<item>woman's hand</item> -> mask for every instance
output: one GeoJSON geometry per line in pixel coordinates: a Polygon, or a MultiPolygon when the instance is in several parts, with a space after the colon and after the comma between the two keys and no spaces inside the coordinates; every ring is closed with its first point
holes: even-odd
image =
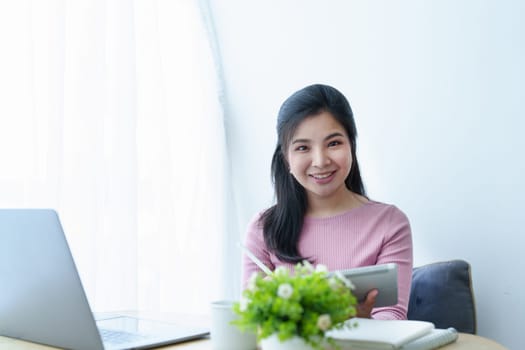
{"type": "Polygon", "coordinates": [[[365,318],[370,318],[371,316],[371,312],[374,306],[376,298],[378,294],[378,289],[374,289],[369,292],[368,293],[364,301],[357,306],[357,312],[356,317],[365,318]]]}

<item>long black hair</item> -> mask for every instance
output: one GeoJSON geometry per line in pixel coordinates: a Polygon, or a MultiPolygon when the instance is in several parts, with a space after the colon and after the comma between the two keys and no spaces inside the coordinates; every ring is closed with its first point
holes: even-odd
{"type": "Polygon", "coordinates": [[[297,127],[305,118],[317,115],[323,112],[329,112],[343,126],[347,133],[351,144],[352,165],[348,176],[345,181],[346,187],[353,192],[366,196],[365,189],[362,181],[356,156],[356,141],[357,133],[352,110],[345,96],[335,88],[326,85],[317,84],[306,87],[292,94],[282,105],[278,113],[277,128],[278,139],[276,148],[272,158],[271,171],[276,198],[276,204],[265,211],[261,217],[265,244],[281,261],[296,263],[306,259],[299,254],[297,246],[307,207],[307,196],[305,190],[290,173],[285,155],[289,144],[297,127]]]}

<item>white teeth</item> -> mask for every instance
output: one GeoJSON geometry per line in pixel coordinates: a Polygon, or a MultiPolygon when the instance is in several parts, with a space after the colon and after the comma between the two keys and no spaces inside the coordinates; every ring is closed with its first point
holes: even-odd
{"type": "Polygon", "coordinates": [[[323,179],[328,177],[333,173],[330,173],[326,174],[322,174],[312,175],[314,178],[319,179],[323,179]]]}

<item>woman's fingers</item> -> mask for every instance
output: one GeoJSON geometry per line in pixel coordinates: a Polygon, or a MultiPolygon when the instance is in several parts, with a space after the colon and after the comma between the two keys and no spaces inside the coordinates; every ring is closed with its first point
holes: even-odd
{"type": "Polygon", "coordinates": [[[371,312],[374,306],[376,298],[378,294],[378,289],[374,289],[369,292],[368,293],[364,301],[357,306],[357,317],[366,318],[370,318],[371,312]]]}

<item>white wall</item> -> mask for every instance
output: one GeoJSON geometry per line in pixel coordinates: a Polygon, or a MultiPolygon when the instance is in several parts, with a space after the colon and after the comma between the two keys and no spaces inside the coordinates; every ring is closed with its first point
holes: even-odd
{"type": "Polygon", "coordinates": [[[496,340],[513,350],[522,347],[525,308],[522,296],[525,289],[523,246],[524,159],[525,49],[525,4],[519,0],[465,1],[450,0],[432,1],[348,1],[210,0],[222,55],[227,97],[227,126],[232,163],[236,205],[239,215],[240,235],[251,217],[259,210],[271,204],[273,199],[269,167],[275,141],[275,119],[280,103],[294,91],[310,83],[319,82],[332,84],[347,95],[354,111],[358,129],[358,154],[369,195],[374,199],[395,204],[407,213],[412,223],[416,265],[453,258],[464,258],[472,264],[477,306],[479,334],[496,340]]]}

